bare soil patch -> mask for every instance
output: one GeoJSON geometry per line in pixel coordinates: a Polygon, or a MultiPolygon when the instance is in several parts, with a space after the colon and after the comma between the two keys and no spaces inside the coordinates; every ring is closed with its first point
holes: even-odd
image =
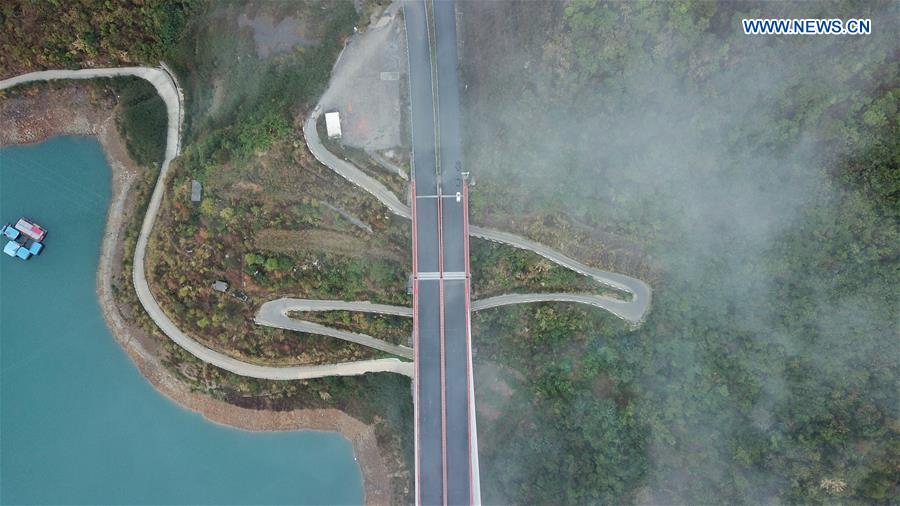
{"type": "Polygon", "coordinates": [[[256,234],[259,249],[269,251],[282,253],[304,251],[316,251],[327,252],[357,258],[379,258],[402,261],[402,256],[393,251],[375,246],[364,240],[347,234],[322,229],[296,230],[263,229],[256,234]]]}
{"type": "Polygon", "coordinates": [[[307,24],[307,20],[291,16],[287,16],[277,20],[271,13],[263,12],[251,17],[244,13],[240,14],[237,21],[239,28],[251,28],[258,57],[263,59],[268,58],[270,54],[290,51],[298,46],[308,46],[316,44],[317,40],[311,38],[307,24]]]}
{"type": "Polygon", "coordinates": [[[43,84],[0,92],[0,116],[3,126],[0,130],[0,145],[26,144],[39,142],[55,135],[97,135],[108,123],[115,107],[115,97],[95,87],[82,84],[61,87],[43,84]]]}

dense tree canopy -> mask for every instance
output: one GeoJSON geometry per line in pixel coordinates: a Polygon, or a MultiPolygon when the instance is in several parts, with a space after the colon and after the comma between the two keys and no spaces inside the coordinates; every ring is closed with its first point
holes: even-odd
{"type": "Polygon", "coordinates": [[[156,64],[177,42],[181,36],[190,13],[202,4],[202,0],[143,0],[116,1],[98,0],[13,0],[0,4],[0,77],[45,68],[58,68],[143,63],[156,64]]]}
{"type": "Polygon", "coordinates": [[[540,236],[547,224],[566,223],[565,230],[596,230],[596,249],[642,251],[645,272],[612,255],[603,267],[635,274],[653,272],[654,301],[648,321],[637,330],[564,317],[544,307],[479,317],[479,360],[504,364],[521,373],[521,384],[497,423],[478,423],[497,438],[483,437],[486,502],[636,502],[662,504],[893,502],[898,494],[898,405],[900,245],[900,147],[898,131],[898,71],[895,4],[871,3],[610,2],[575,0],[554,5],[463,4],[467,161],[480,178],[472,197],[474,218],[540,236]],[[739,26],[741,17],[870,17],[882,33],[869,36],[746,36],[739,26]],[[595,384],[582,372],[590,363],[611,379],[595,384]]]}

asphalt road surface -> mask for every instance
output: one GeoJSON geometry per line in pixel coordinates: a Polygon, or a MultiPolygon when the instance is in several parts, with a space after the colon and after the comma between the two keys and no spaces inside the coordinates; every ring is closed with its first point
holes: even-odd
{"type": "Polygon", "coordinates": [[[475,441],[474,412],[474,396],[470,397],[470,390],[473,386],[469,316],[470,279],[468,269],[468,244],[465,226],[467,201],[464,197],[464,187],[460,132],[459,88],[455,6],[453,1],[446,0],[433,2],[434,37],[437,74],[439,142],[442,206],[440,214],[443,255],[442,273],[466,272],[463,279],[444,279],[443,286],[445,390],[446,402],[445,418],[446,428],[447,504],[454,505],[479,503],[477,463],[477,445],[475,441]]]}
{"type": "Polygon", "coordinates": [[[415,299],[416,411],[416,468],[417,502],[421,504],[468,504],[481,502],[472,484],[478,477],[472,466],[474,428],[470,408],[474,400],[470,392],[472,382],[470,361],[468,245],[465,225],[466,201],[463,186],[459,129],[459,101],[454,3],[447,1],[433,3],[433,32],[429,32],[430,25],[424,0],[404,2],[409,54],[414,186],[415,299]],[[430,35],[434,40],[434,62],[432,58],[430,35]]]}
{"type": "Polygon", "coordinates": [[[443,413],[444,399],[442,385],[440,279],[421,279],[420,274],[439,272],[440,256],[438,230],[438,190],[432,69],[426,8],[424,1],[416,0],[403,3],[407,37],[413,156],[412,161],[414,189],[413,215],[414,269],[419,274],[414,281],[414,346],[416,370],[414,379],[415,411],[415,443],[416,503],[426,505],[443,505],[445,485],[444,476],[443,413]]]}

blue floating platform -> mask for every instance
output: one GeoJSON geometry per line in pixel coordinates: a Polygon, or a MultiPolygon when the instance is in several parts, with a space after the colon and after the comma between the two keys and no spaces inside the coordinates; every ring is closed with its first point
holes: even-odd
{"type": "Polygon", "coordinates": [[[3,248],[3,252],[10,257],[26,260],[41,253],[44,247],[43,241],[48,231],[28,218],[22,217],[16,222],[15,226],[8,223],[0,228],[0,238],[4,237],[10,240],[3,248]]]}
{"type": "Polygon", "coordinates": [[[18,239],[20,232],[11,225],[8,224],[3,226],[1,230],[4,236],[12,240],[18,239]]]}

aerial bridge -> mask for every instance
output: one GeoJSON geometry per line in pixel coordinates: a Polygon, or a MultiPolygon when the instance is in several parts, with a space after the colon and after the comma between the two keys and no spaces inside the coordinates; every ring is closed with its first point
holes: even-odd
{"type": "Polygon", "coordinates": [[[424,0],[411,0],[403,4],[408,43],[413,159],[412,205],[413,235],[413,276],[415,451],[416,503],[426,505],[481,504],[474,398],[470,312],[471,277],[469,264],[468,195],[466,180],[462,171],[459,123],[459,100],[455,11],[453,1],[435,1],[428,6],[424,0]]]}

